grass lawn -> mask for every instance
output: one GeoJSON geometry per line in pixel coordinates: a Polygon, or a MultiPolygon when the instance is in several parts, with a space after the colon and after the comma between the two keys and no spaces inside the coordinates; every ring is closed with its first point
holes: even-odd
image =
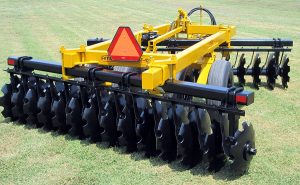
{"type": "MultiPolygon", "coordinates": [[[[246,108],[246,117],[241,119],[252,122],[256,131],[256,144],[258,152],[252,163],[248,174],[238,178],[233,177],[226,168],[215,174],[206,172],[202,164],[190,170],[184,170],[175,162],[167,164],[156,158],[145,159],[141,153],[125,154],[118,148],[107,148],[101,144],[90,144],[84,141],[73,140],[69,137],[36,129],[32,129],[20,124],[7,124],[1,115],[0,120],[0,149],[0,184],[150,184],[300,184],[300,95],[299,91],[300,87],[300,0],[289,0],[283,1],[277,0],[269,1],[255,0],[251,1],[223,0],[207,1],[204,5],[214,13],[218,23],[237,25],[239,37],[256,37],[260,38],[269,37],[288,37],[294,39],[294,49],[290,55],[291,79],[288,90],[277,88],[272,91],[262,87],[259,91],[255,91],[255,104],[246,108]]],[[[133,30],[138,30],[146,23],[157,25],[172,21],[177,15],[177,8],[181,7],[188,10],[199,5],[199,0],[182,1],[178,0],[151,1],[141,0],[137,1],[121,0],[90,0],[82,1],[76,0],[65,2],[57,0],[46,1],[42,0],[23,1],[11,0],[0,0],[0,69],[6,69],[6,57],[13,55],[29,55],[35,58],[60,61],[59,46],[76,47],[85,43],[87,38],[96,37],[112,38],[119,25],[131,26],[133,30]]],[[[5,72],[0,72],[0,86],[10,79],[5,72]]]]}

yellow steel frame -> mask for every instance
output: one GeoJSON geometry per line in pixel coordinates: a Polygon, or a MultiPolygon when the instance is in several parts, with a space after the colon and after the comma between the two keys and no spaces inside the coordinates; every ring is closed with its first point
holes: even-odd
{"type": "Polygon", "coordinates": [[[139,44],[141,45],[142,33],[157,32],[160,36],[148,42],[148,46],[142,56],[139,62],[112,61],[107,52],[111,42],[111,40],[90,46],[80,46],[80,48],[72,49],[66,49],[62,46],[60,50],[62,55],[62,73],[64,79],[73,78],[66,75],[65,70],[67,68],[72,68],[76,66],[82,66],[88,64],[96,64],[106,66],[126,66],[146,69],[142,74],[142,88],[146,90],[152,90],[164,84],[166,80],[175,79],[177,73],[189,66],[193,64],[199,64],[201,67],[201,73],[199,78],[196,82],[206,84],[210,68],[215,59],[215,55],[214,50],[225,42],[229,48],[231,37],[235,35],[235,26],[215,25],[203,25],[191,22],[188,17],[186,12],[180,9],[178,18],[171,24],[167,24],[155,27],[144,25],[143,30],[134,34],[139,44]],[[183,51],[176,54],[164,53],[157,53],[157,44],[169,38],[183,38],[182,35],[187,39],[197,37],[205,37],[203,40],[194,45],[184,49],[183,51]]]}

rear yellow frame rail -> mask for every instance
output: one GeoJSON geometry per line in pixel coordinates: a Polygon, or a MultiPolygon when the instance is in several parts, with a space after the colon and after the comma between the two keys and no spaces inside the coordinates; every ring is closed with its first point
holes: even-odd
{"type": "Polygon", "coordinates": [[[134,34],[139,44],[141,45],[142,38],[142,34],[150,32],[157,32],[158,37],[148,42],[148,46],[144,52],[139,62],[112,61],[107,52],[111,42],[111,40],[90,46],[80,46],[80,48],[74,49],[66,49],[62,46],[60,50],[62,55],[62,73],[64,79],[73,78],[69,76],[66,76],[65,69],[88,64],[96,64],[106,66],[123,66],[141,68],[146,69],[142,74],[142,88],[146,90],[151,90],[164,84],[166,80],[172,79],[176,79],[176,74],[192,64],[198,64],[201,68],[201,73],[197,82],[199,83],[206,84],[210,67],[215,60],[214,50],[222,44],[225,43],[230,47],[230,41],[236,32],[234,26],[214,25],[201,25],[198,23],[192,23],[187,16],[186,12],[180,9],[178,18],[174,23],[162,25],[155,27],[144,25],[143,30],[134,34]],[[169,38],[182,38],[189,39],[202,38],[202,40],[192,46],[186,48],[182,51],[175,54],[165,53],[158,53],[157,44],[169,38]]]}

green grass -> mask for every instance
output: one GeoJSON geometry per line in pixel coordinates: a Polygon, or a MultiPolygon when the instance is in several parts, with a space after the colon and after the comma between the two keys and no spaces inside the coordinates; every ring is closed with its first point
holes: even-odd
{"type": "MultiPolygon", "coordinates": [[[[246,117],[241,119],[252,122],[256,131],[256,140],[258,153],[252,162],[249,173],[236,179],[226,169],[214,174],[208,173],[201,164],[190,170],[183,170],[176,162],[169,164],[164,163],[158,159],[144,159],[140,153],[122,154],[122,150],[115,148],[107,148],[103,145],[86,143],[85,141],[73,140],[69,137],[46,132],[36,129],[31,129],[23,125],[0,123],[0,184],[146,184],[300,184],[300,102],[299,98],[300,80],[300,36],[300,1],[296,0],[282,1],[278,0],[268,1],[256,0],[252,1],[224,0],[204,1],[206,6],[215,14],[218,23],[237,25],[239,37],[288,37],[294,40],[294,48],[290,56],[291,74],[291,81],[287,90],[276,88],[273,92],[262,87],[259,91],[255,91],[255,104],[246,108],[246,117]]],[[[191,0],[187,2],[178,0],[152,1],[103,0],[99,1],[93,0],[81,1],[77,0],[66,2],[55,0],[50,1],[40,0],[8,1],[0,0],[0,69],[6,69],[6,56],[15,55],[29,55],[35,58],[60,61],[59,48],[62,44],[69,48],[84,44],[87,38],[98,37],[112,38],[118,26],[123,25],[131,26],[135,30],[139,30],[144,23],[161,24],[172,21],[177,14],[177,8],[190,9],[199,5],[199,1],[191,0]]],[[[8,81],[8,74],[0,72],[1,85],[8,81]]],[[[1,123],[6,121],[0,117],[1,123]]]]}

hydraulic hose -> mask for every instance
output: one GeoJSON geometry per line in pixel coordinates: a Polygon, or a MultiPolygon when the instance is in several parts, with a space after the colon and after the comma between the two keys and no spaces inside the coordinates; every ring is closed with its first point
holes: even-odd
{"type": "Polygon", "coordinates": [[[200,7],[197,7],[193,9],[188,13],[189,18],[194,12],[199,11],[201,11],[199,10],[206,12],[209,16],[211,21],[211,25],[216,25],[217,24],[214,16],[208,9],[200,7]]]}

